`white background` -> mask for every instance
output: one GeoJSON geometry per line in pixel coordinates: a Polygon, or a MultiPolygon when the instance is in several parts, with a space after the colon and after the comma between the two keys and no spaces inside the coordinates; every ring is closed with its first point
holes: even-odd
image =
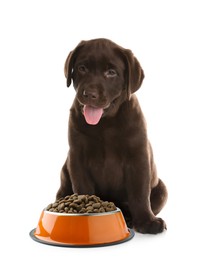
{"type": "Polygon", "coordinates": [[[216,107],[215,100],[216,74],[216,8],[213,1],[206,0],[200,1],[183,0],[179,1],[111,0],[107,1],[97,0],[68,1],[63,0],[23,1],[1,0],[0,5],[0,187],[1,202],[0,221],[0,237],[1,245],[0,255],[4,255],[4,259],[12,259],[13,254],[19,259],[64,259],[85,259],[103,259],[125,257],[146,259],[194,259],[198,257],[205,259],[215,259],[215,234],[216,230],[215,211],[215,163],[216,131],[215,116],[216,107]],[[69,111],[74,95],[73,87],[67,89],[63,71],[64,62],[68,54],[80,41],[100,37],[108,38],[121,45],[132,50],[144,69],[146,76],[141,89],[137,93],[148,124],[148,132],[153,148],[160,178],[167,184],[169,192],[169,201],[159,216],[167,221],[168,231],[159,235],[146,235],[136,234],[132,240],[120,245],[100,248],[80,249],[52,247],[34,242],[29,236],[29,231],[36,227],[42,209],[55,199],[55,194],[59,185],[59,175],[68,151],[67,130],[69,111]]]}

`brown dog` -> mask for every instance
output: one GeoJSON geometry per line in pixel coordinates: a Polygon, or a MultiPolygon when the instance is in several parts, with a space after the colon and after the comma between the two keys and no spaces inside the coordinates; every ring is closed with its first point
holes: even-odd
{"type": "Polygon", "coordinates": [[[88,41],[83,41],[68,55],[65,65],[65,74],[68,88],[72,81],[77,94],[70,111],[69,126],[69,143],[70,149],[61,173],[61,184],[56,197],[60,198],[73,193],[84,194],[95,194],[103,200],[113,201],[122,211],[129,227],[133,227],[137,232],[155,234],[163,231],[166,227],[165,222],[160,218],[155,217],[163,207],[167,199],[167,191],[165,185],[157,176],[151,147],[147,137],[145,121],[137,99],[133,93],[140,88],[144,75],[143,71],[139,63],[130,50],[121,47],[107,39],[97,39],[88,41]]]}

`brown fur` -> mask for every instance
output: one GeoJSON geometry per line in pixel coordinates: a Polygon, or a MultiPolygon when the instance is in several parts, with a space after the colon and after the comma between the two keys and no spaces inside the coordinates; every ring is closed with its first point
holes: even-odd
{"type": "Polygon", "coordinates": [[[157,176],[152,150],[148,139],[144,117],[137,99],[133,93],[141,86],[144,76],[143,71],[138,61],[130,50],[121,47],[109,40],[103,39],[97,39],[88,41],[82,41],[68,56],[65,65],[65,74],[68,88],[73,80],[76,96],[70,111],[69,124],[69,153],[61,173],[61,185],[57,193],[57,199],[73,193],[84,194],[95,194],[104,200],[113,201],[122,211],[129,226],[142,233],[150,233],[155,234],[161,232],[167,227],[162,219],[155,216],[163,207],[167,199],[167,191],[165,185],[157,176]],[[83,105],[89,105],[104,108],[104,113],[98,124],[94,125],[87,124],[83,115],[83,105]],[[114,71],[118,74],[113,76],[114,71]]]}

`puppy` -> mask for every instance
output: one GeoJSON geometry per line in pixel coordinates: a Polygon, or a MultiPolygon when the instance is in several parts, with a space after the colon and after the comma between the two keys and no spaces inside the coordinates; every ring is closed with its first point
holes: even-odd
{"type": "Polygon", "coordinates": [[[151,145],[148,140],[144,117],[138,102],[134,94],[140,87],[144,78],[144,73],[138,61],[130,50],[124,48],[107,39],[95,39],[93,40],[80,42],[76,48],[70,52],[66,60],[64,70],[67,81],[67,88],[71,85],[72,80],[76,93],[76,97],[70,110],[69,123],[69,150],[67,158],[61,172],[61,184],[56,196],[57,199],[74,193],[83,194],[95,194],[103,200],[113,201],[122,211],[128,226],[134,228],[137,232],[154,234],[162,232],[166,227],[165,222],[156,216],[164,206],[167,199],[167,191],[165,185],[157,176],[151,145]]]}

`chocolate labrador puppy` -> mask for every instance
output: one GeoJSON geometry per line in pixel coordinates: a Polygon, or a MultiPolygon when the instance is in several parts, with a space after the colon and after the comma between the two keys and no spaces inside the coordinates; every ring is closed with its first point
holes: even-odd
{"type": "Polygon", "coordinates": [[[68,88],[72,81],[77,95],[70,110],[69,125],[69,152],[61,173],[61,185],[56,195],[57,199],[73,193],[84,194],[95,194],[103,200],[113,201],[122,211],[128,226],[139,232],[155,234],[163,231],[166,227],[165,222],[156,216],[163,207],[167,199],[167,191],[165,185],[157,176],[151,145],[148,140],[144,117],[138,102],[134,94],[140,87],[144,77],[144,73],[138,61],[130,50],[123,48],[107,39],[96,39],[88,41],[82,41],[68,56],[65,63],[65,74],[68,88]]]}

